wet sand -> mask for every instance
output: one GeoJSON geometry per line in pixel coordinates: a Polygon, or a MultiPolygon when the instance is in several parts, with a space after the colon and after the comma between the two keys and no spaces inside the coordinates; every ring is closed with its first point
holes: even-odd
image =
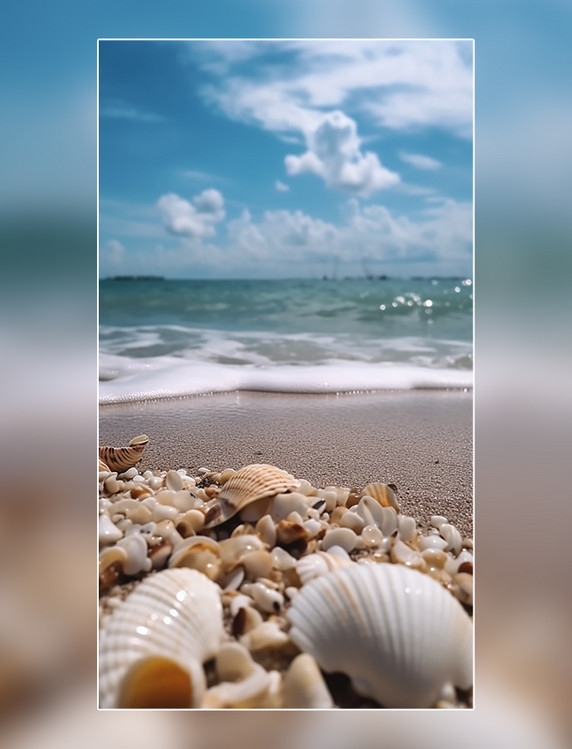
{"type": "Polygon", "coordinates": [[[100,407],[100,444],[124,445],[135,435],[146,433],[151,440],[137,469],[162,470],[184,468],[195,474],[200,467],[218,470],[237,468],[250,463],[272,463],[319,487],[335,485],[361,488],[371,480],[396,484],[402,511],[414,517],[425,529],[432,514],[443,515],[465,535],[473,536],[472,392],[456,391],[396,391],[370,394],[313,395],[238,392],[161,401],[105,406],[100,407]]]}

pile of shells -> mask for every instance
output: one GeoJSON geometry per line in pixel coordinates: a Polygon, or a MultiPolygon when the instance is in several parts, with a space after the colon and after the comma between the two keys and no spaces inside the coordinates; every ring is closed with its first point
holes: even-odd
{"type": "Polygon", "coordinates": [[[158,472],[136,470],[148,438],[141,434],[125,448],[100,448],[99,462],[100,706],[106,708],[448,708],[472,708],[473,658],[473,544],[442,516],[430,517],[431,530],[423,535],[415,519],[401,514],[395,486],[373,482],[360,489],[331,486],[319,489],[275,466],[258,464],[216,472],[203,468],[193,477],[183,469],[158,472]]]}

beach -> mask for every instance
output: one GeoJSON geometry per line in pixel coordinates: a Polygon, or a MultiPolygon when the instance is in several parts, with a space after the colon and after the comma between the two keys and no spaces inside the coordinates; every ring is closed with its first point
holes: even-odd
{"type": "Polygon", "coordinates": [[[142,433],[149,435],[149,444],[137,469],[159,471],[184,468],[193,476],[201,466],[216,471],[257,463],[273,464],[319,487],[334,485],[359,488],[373,481],[396,484],[402,511],[414,517],[422,529],[427,529],[431,515],[443,515],[467,537],[473,535],[472,438],[472,392],[459,391],[410,390],[369,393],[325,394],[318,395],[251,392],[239,392],[100,406],[100,445],[126,445],[131,438],[142,433]]]}

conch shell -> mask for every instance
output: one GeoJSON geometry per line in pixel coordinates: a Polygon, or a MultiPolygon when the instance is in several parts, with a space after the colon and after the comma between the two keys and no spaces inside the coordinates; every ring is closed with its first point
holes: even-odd
{"type": "Polygon", "coordinates": [[[216,655],[224,638],[222,607],[219,596],[219,587],[199,571],[182,568],[164,570],[147,577],[114,612],[104,626],[101,634],[99,668],[100,708],[124,707],[169,708],[198,706],[205,689],[204,673],[201,664],[216,655]]]}
{"type": "Polygon", "coordinates": [[[206,516],[205,528],[209,528],[219,525],[232,517],[245,507],[253,502],[295,489],[298,485],[297,480],[290,474],[274,466],[266,464],[253,464],[244,467],[237,471],[224,485],[216,499],[212,501],[206,516]]]}
{"type": "Polygon", "coordinates": [[[127,470],[141,460],[142,454],[149,440],[147,435],[143,434],[132,439],[127,446],[118,448],[105,446],[99,448],[99,460],[103,462],[112,472],[122,472],[127,470]]]}

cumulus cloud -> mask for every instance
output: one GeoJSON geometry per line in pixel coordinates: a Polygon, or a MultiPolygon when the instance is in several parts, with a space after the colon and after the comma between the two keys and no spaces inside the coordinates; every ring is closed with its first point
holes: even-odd
{"type": "Polygon", "coordinates": [[[226,251],[229,260],[246,265],[253,261],[261,264],[298,264],[318,262],[335,256],[344,263],[360,268],[363,257],[380,263],[385,271],[394,272],[408,263],[407,268],[414,267],[421,272],[464,273],[470,271],[472,256],[472,204],[447,200],[423,210],[413,218],[392,213],[386,206],[379,204],[361,206],[358,200],[352,198],[347,204],[344,224],[337,225],[314,218],[301,211],[266,211],[260,221],[254,221],[249,211],[245,210],[239,218],[227,223],[228,243],[226,251]],[[424,267],[410,265],[417,262],[427,263],[424,267]]]}
{"type": "Polygon", "coordinates": [[[399,175],[382,166],[376,154],[369,151],[362,154],[360,140],[357,134],[357,126],[354,120],[338,110],[324,115],[316,128],[308,133],[307,138],[308,150],[300,156],[288,155],[285,159],[285,166],[289,175],[295,175],[307,172],[313,173],[323,178],[327,186],[366,196],[377,190],[395,185],[400,180],[399,175]]]}
{"type": "Polygon", "coordinates": [[[206,238],[214,236],[216,232],[215,225],[224,219],[225,215],[224,206],[224,198],[218,190],[212,188],[203,191],[190,202],[173,193],[165,194],[158,200],[157,205],[162,215],[164,226],[170,234],[195,238],[206,238]]]}
{"type": "Polygon", "coordinates": [[[364,40],[285,41],[253,45],[234,50],[215,43],[202,45],[200,55],[204,55],[204,69],[214,74],[212,83],[203,90],[203,95],[231,118],[258,124],[268,130],[285,133],[311,130],[324,109],[353,108],[352,113],[366,113],[379,124],[390,129],[405,130],[427,127],[438,127],[465,138],[472,137],[473,102],[472,43],[468,41],[435,40],[422,42],[416,41],[364,40]],[[256,64],[238,74],[234,66],[236,58],[246,54],[251,59],[256,58],[256,64]],[[284,52],[291,55],[291,65],[284,66],[284,52]],[[221,73],[217,75],[213,60],[221,61],[221,73]]]}
{"type": "Polygon", "coordinates": [[[286,184],[280,181],[281,180],[276,180],[275,183],[275,187],[277,191],[282,192],[286,192],[290,190],[290,187],[286,184]]]}
{"type": "Polygon", "coordinates": [[[100,264],[103,265],[118,266],[124,261],[126,253],[124,245],[119,241],[115,239],[112,239],[105,242],[104,244],[100,249],[100,264]]]}
{"type": "Polygon", "coordinates": [[[400,151],[399,156],[402,161],[422,170],[435,170],[442,167],[442,163],[434,158],[424,155],[400,151]]]}
{"type": "Polygon", "coordinates": [[[228,222],[228,253],[233,256],[242,256],[247,259],[255,259],[260,262],[281,262],[285,260],[290,264],[306,261],[325,253],[330,253],[337,240],[337,230],[334,225],[312,217],[299,210],[292,212],[286,210],[266,211],[260,222],[254,222],[249,211],[245,209],[239,218],[228,222]]]}

